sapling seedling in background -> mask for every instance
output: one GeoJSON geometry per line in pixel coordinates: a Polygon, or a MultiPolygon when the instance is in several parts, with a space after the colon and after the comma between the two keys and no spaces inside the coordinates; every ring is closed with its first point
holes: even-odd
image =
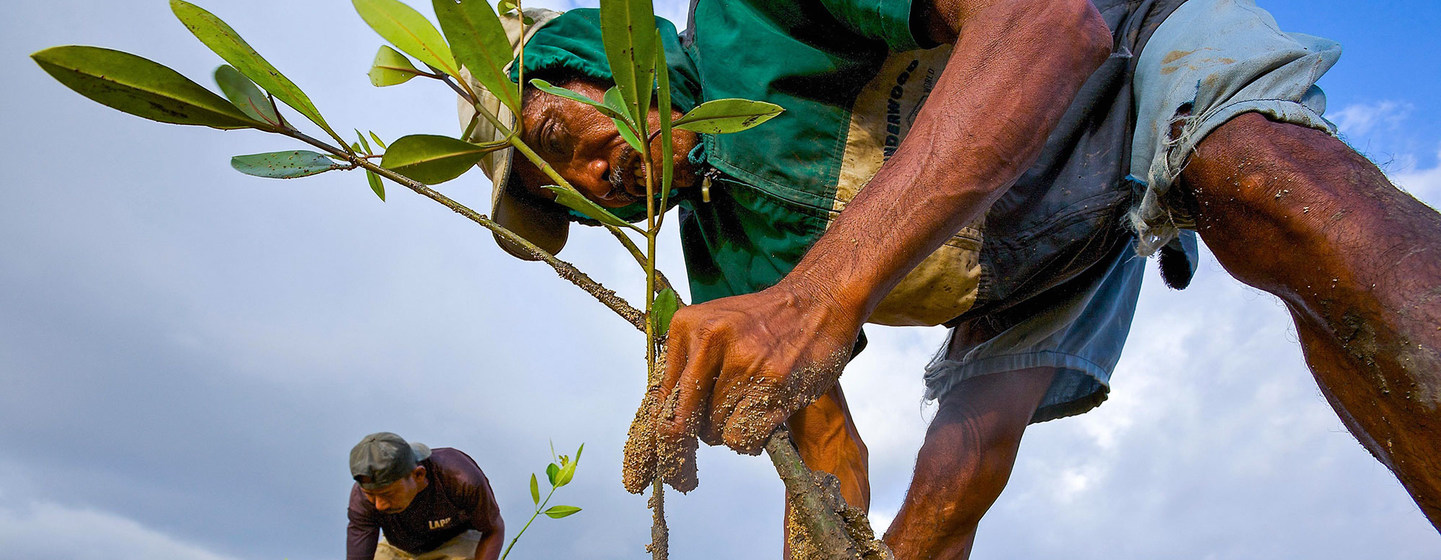
{"type": "Polygon", "coordinates": [[[564,454],[556,457],[552,446],[553,462],[548,465],[545,471],[550,491],[541,499],[538,477],[532,473],[529,483],[529,489],[534,508],[532,515],[512,539],[501,556],[502,560],[508,557],[509,552],[535,519],[542,514],[554,519],[560,519],[580,512],[582,508],[566,505],[559,505],[547,507],[556,490],[569,484],[572,480],[585,445],[581,443],[573,460],[564,454]]]}
{"type": "MultiPolygon", "coordinates": [[[[314,148],[235,156],[230,163],[237,171],[258,177],[292,179],[341,170],[363,170],[369,189],[384,201],[387,180],[431,199],[495,233],[549,266],[646,334],[648,387],[658,386],[665,335],[671,316],[683,303],[656,266],[656,246],[673,180],[671,134],[677,128],[710,135],[737,132],[762,124],[782,111],[774,104],[737,99],[710,100],[672,121],[668,68],[650,0],[599,0],[603,41],[616,83],[599,101],[537,79],[530,82],[535,88],[589,105],[611,119],[626,142],[642,154],[648,209],[643,227],[624,221],[588,199],[549,166],[496,115],[478,103],[477,83],[496,97],[512,114],[521,115],[522,88],[507,78],[513,52],[500,17],[529,19],[515,0],[501,0],[496,7],[484,0],[432,0],[439,29],[420,13],[398,0],[352,0],[355,10],[389,45],[379,47],[368,76],[373,86],[387,87],[423,78],[440,82],[475,107],[476,119],[486,119],[505,139],[485,144],[465,141],[479,120],[471,122],[462,135],[411,134],[386,143],[377,134],[355,128],[353,138],[338,133],[299,87],[262,57],[234,29],[213,14],[184,0],[169,0],[173,12],[196,37],[226,62],[213,74],[220,95],[153,61],[120,51],[88,46],[59,46],[33,53],[32,58],[48,73],[69,88],[103,105],[151,120],[227,130],[252,129],[288,137],[314,148]],[[607,229],[646,272],[645,311],[637,309],[578,269],[432,188],[469,172],[488,153],[509,147],[547,173],[557,202],[590,217],[607,229]],[[280,109],[283,104],[324,134],[306,133],[280,109]],[[652,141],[659,135],[661,173],[652,173],[652,141]],[[658,130],[651,130],[647,117],[653,102],[660,115],[658,130]],[[631,235],[644,237],[643,251],[631,235]]],[[[836,558],[874,557],[874,535],[846,534],[850,525],[833,505],[840,496],[823,497],[783,429],[765,446],[791,494],[796,518],[824,553],[836,558]]],[[[657,559],[666,555],[662,484],[655,476],[650,503],[655,511],[651,551],[657,559]]],[[[570,482],[580,453],[572,460],[563,456],[546,471],[552,492],[570,482]]],[[[565,506],[545,508],[534,476],[530,485],[536,513],[559,519],[580,510],[565,506]]]]}

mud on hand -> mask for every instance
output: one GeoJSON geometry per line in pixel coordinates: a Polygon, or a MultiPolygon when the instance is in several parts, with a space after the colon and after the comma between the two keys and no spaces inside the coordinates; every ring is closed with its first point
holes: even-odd
{"type": "Polygon", "coordinates": [[[659,380],[666,369],[665,353],[660,353],[657,358],[656,371],[652,378],[657,382],[648,387],[630,427],[623,454],[622,481],[626,491],[639,494],[657,477],[678,491],[684,493],[694,489],[698,483],[696,463],[697,444],[693,438],[679,447],[670,445],[659,446],[653,419],[661,417],[661,406],[668,406],[673,414],[675,403],[674,397],[663,404],[660,398],[659,380]]]}

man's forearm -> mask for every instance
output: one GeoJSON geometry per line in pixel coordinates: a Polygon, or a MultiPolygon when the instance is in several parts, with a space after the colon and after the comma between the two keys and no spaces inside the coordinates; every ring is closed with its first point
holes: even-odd
{"type": "Polygon", "coordinates": [[[474,556],[475,560],[499,560],[504,542],[504,528],[502,524],[483,531],[483,535],[477,545],[476,551],[474,556]]]}
{"type": "Polygon", "coordinates": [[[958,18],[950,28],[932,22],[931,29],[958,33],[950,60],[906,139],[894,155],[850,204],[785,281],[825,295],[863,320],[903,275],[963,226],[979,217],[1035,160],[1049,135],[1081,85],[1110,53],[1111,37],[1101,17],[1087,0],[1000,0],[993,2],[937,2],[931,17],[958,18]]]}

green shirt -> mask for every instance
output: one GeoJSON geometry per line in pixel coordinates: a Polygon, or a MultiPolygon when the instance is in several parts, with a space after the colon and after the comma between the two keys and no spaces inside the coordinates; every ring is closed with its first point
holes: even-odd
{"type": "MultiPolygon", "coordinates": [[[[675,99],[703,101],[736,97],[778,103],[786,112],[748,132],[704,137],[701,154],[712,178],[709,203],[691,189],[682,198],[681,233],[693,299],[698,302],[757,291],[773,285],[789,272],[903,140],[949,59],[950,46],[926,47],[913,31],[911,0],[695,0],[689,29],[675,41],[674,27],[660,18],[675,99]]],[[[1149,30],[1128,29],[1131,12],[1149,10],[1152,0],[1093,0],[1117,37],[1118,52],[1091,77],[1048,140],[1037,162],[977,222],[967,225],[915,269],[883,300],[870,321],[895,325],[938,324],[984,314],[1033,297],[1090,268],[1131,237],[1120,222],[1132,196],[1125,170],[1129,156],[1132,52],[1138,52],[1149,30]]],[[[594,10],[572,10],[542,29],[526,47],[528,72],[550,65],[565,65],[609,81],[594,10]],[[546,52],[546,44],[562,44],[566,47],[546,52]]]]}

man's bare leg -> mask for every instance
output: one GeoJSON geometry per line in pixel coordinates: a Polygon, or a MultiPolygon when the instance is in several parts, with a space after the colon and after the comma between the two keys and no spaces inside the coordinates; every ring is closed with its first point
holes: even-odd
{"type": "Polygon", "coordinates": [[[968,379],[944,396],[918,456],[915,474],[904,503],[883,539],[900,560],[933,559],[963,560],[969,557],[978,522],[1000,494],[1009,479],[1023,432],[1050,384],[1055,371],[1051,368],[1038,368],[968,379]]]}
{"type": "Polygon", "coordinates": [[[1354,436],[1398,477],[1434,526],[1441,530],[1441,215],[1393,186],[1375,166],[1336,139],[1313,129],[1271,121],[1258,114],[1245,114],[1223,125],[1202,141],[1181,178],[1196,196],[1199,234],[1224,267],[1240,281],[1280,297],[1291,311],[1307,361],[1321,390],[1354,436]]]}
{"type": "MultiPolygon", "coordinates": [[[[868,477],[868,452],[852,420],[841,388],[838,383],[833,389],[811,404],[793,414],[787,423],[802,459],[811,470],[832,473],[838,478],[842,495],[848,504],[864,511],[868,510],[870,499],[870,489],[868,477]]],[[[790,506],[788,496],[785,507],[785,529],[789,532],[790,506]]],[[[790,534],[785,539],[784,557],[790,558],[790,534]]]]}

